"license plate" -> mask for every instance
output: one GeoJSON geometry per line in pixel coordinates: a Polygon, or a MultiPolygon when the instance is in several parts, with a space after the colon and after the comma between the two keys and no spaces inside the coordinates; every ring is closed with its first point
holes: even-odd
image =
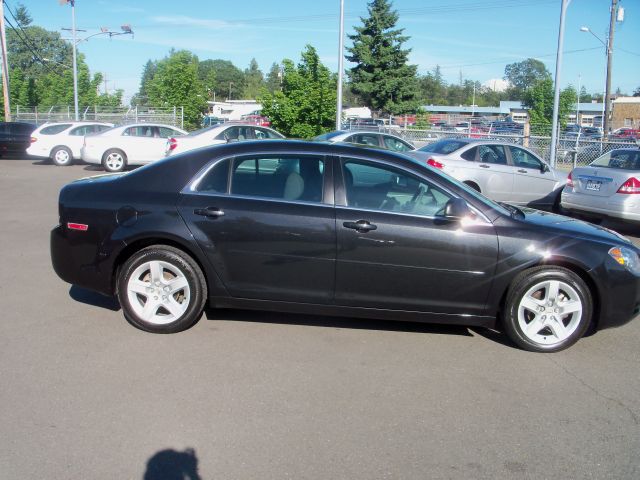
{"type": "Polygon", "coordinates": [[[598,181],[588,180],[586,184],[586,190],[597,191],[599,191],[601,187],[602,182],[598,181]]]}

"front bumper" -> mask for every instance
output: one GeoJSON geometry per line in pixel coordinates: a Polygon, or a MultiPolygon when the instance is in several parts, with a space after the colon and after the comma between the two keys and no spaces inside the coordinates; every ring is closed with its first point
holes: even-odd
{"type": "Polygon", "coordinates": [[[102,162],[102,155],[95,150],[90,148],[82,147],[80,151],[80,155],[82,160],[87,163],[92,164],[96,164],[100,165],[102,162]]]}
{"type": "Polygon", "coordinates": [[[597,321],[599,329],[619,326],[627,323],[640,314],[640,275],[633,274],[623,267],[616,265],[612,267],[602,265],[592,272],[592,278],[597,279],[600,284],[600,312],[597,321]]]}

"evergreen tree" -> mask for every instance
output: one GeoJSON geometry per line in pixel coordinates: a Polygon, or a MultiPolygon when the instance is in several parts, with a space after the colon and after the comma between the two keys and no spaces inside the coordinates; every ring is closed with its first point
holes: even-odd
{"type": "Polygon", "coordinates": [[[281,72],[280,65],[274,62],[271,67],[267,75],[265,85],[267,90],[271,93],[275,93],[281,89],[281,72]]]}
{"type": "Polygon", "coordinates": [[[284,70],[282,81],[282,89],[270,94],[265,88],[262,96],[259,100],[263,105],[262,114],[269,117],[274,128],[288,136],[303,138],[309,138],[331,130],[335,124],[336,106],[336,91],[337,81],[335,76],[321,62],[315,49],[308,44],[297,67],[288,59],[283,60],[284,70]]]}
{"type": "Polygon", "coordinates": [[[260,92],[264,87],[264,77],[262,72],[259,68],[257,61],[253,57],[247,70],[246,68],[244,73],[245,85],[243,94],[243,98],[248,99],[253,99],[257,98],[260,92]]]}
{"type": "Polygon", "coordinates": [[[148,60],[144,67],[141,79],[138,93],[130,100],[133,105],[148,105],[148,86],[153,79],[157,70],[158,66],[158,62],[156,61],[148,60]]]}
{"type": "Polygon", "coordinates": [[[408,55],[411,49],[403,49],[402,45],[410,38],[402,35],[404,29],[395,29],[399,17],[397,11],[391,9],[390,0],[372,0],[368,5],[369,18],[361,18],[363,26],[355,28],[356,34],[348,36],[354,43],[345,59],[357,65],[348,71],[353,92],[361,98],[368,107],[380,113],[395,114],[415,112],[419,105],[418,98],[417,66],[408,64],[408,55]]]}

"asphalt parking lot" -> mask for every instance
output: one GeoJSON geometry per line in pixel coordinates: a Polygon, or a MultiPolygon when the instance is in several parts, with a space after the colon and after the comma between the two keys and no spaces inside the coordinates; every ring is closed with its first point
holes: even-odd
{"type": "MultiPolygon", "coordinates": [[[[621,328],[601,331],[582,340],[565,352],[543,355],[516,350],[500,333],[480,329],[241,311],[210,311],[194,328],[176,335],[153,335],[136,330],[125,321],[115,301],[63,283],[52,270],[49,257],[49,232],[57,220],[57,193],[67,181],[97,173],[84,165],[57,167],[35,160],[0,160],[0,209],[3,227],[0,231],[0,302],[3,314],[0,330],[0,478],[93,479],[191,478],[214,479],[367,479],[380,478],[453,479],[542,478],[640,479],[640,317],[621,328]]],[[[634,233],[632,226],[606,224],[629,236],[634,233]]]]}

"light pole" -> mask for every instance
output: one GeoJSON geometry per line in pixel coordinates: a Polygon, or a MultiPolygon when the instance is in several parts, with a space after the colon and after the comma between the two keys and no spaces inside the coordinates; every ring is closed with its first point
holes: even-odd
{"type": "Polygon", "coordinates": [[[343,97],[343,74],[344,66],[343,68],[344,48],[344,0],[340,0],[340,9],[339,32],[339,44],[338,67],[337,105],[336,118],[336,130],[341,130],[341,121],[343,97]]]}
{"type": "Polygon", "coordinates": [[[609,92],[608,79],[610,78],[609,67],[609,61],[608,61],[610,54],[609,46],[587,26],[583,26],[579,28],[581,32],[587,32],[594,36],[605,48],[605,55],[607,59],[605,63],[605,83],[603,91],[602,108],[602,119],[601,126],[603,130],[603,140],[607,134],[605,127],[606,125],[608,128],[608,122],[604,120],[609,117],[609,107],[608,102],[609,92]]]}
{"type": "Polygon", "coordinates": [[[552,124],[551,140],[550,161],[551,165],[555,167],[556,162],[557,139],[560,87],[560,77],[562,62],[565,23],[566,11],[571,0],[562,0],[559,31],[556,63],[554,93],[554,102],[552,124]]]}
{"type": "MultiPolygon", "coordinates": [[[[67,4],[71,5],[72,13],[72,26],[71,30],[72,34],[73,75],[74,99],[74,111],[75,121],[79,121],[78,89],[77,54],[77,45],[83,41],[88,41],[88,39],[99,35],[109,35],[110,38],[114,36],[129,34],[134,35],[130,25],[126,24],[121,26],[122,32],[114,32],[105,27],[102,27],[100,32],[78,40],[75,19],[75,0],[60,0],[61,5],[67,4]]],[[[61,30],[68,30],[70,29],[64,28],[61,30]]]]}

